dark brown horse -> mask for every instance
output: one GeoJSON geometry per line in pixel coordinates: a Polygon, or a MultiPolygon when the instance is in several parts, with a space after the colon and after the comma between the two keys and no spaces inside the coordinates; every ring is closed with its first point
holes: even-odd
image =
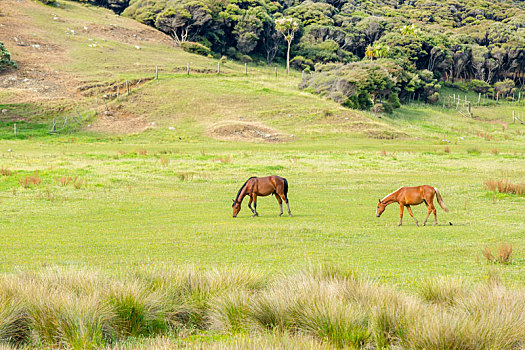
{"type": "Polygon", "coordinates": [[[435,219],[434,225],[437,225],[437,218],[436,209],[433,203],[434,196],[436,195],[439,204],[445,212],[449,211],[445,205],[441,196],[437,188],[426,185],[415,187],[402,187],[381,199],[379,201],[376,211],[376,216],[380,217],[387,205],[396,202],[400,204],[400,221],[398,226],[402,226],[403,211],[406,206],[410,214],[414,219],[417,227],[418,225],[418,221],[414,216],[411,209],[411,205],[418,205],[424,202],[427,205],[428,213],[424,221],[423,226],[425,226],[429,216],[433,212],[435,219]]]}
{"type": "Polygon", "coordinates": [[[245,196],[250,196],[250,200],[248,206],[253,213],[252,217],[259,216],[256,209],[257,203],[257,196],[266,196],[274,194],[280,206],[280,217],[283,213],[282,200],[286,202],[288,209],[288,213],[290,217],[292,216],[287,195],[288,191],[288,183],[286,179],[278,176],[272,175],[273,176],[261,177],[252,177],[247,180],[238,192],[236,199],[233,200],[233,217],[236,217],[241,209],[241,204],[245,196]],[[253,209],[251,206],[253,201],[253,209]]]}

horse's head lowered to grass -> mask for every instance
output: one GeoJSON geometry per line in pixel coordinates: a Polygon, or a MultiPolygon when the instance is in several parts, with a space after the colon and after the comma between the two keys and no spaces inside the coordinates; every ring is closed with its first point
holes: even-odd
{"type": "Polygon", "coordinates": [[[385,211],[386,206],[379,198],[379,202],[376,209],[376,217],[380,217],[383,212],[385,211]]]}
{"type": "Polygon", "coordinates": [[[233,217],[235,218],[240,211],[241,209],[241,203],[233,199],[232,198],[233,204],[232,203],[233,213],[233,217]]]}

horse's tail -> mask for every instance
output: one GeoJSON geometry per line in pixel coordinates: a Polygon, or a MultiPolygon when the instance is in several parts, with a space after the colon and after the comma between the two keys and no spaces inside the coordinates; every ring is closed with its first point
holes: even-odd
{"type": "Polygon", "coordinates": [[[446,206],[440,193],[436,187],[434,187],[434,189],[436,193],[437,200],[442,209],[446,212],[449,212],[449,210],[446,206]]]}
{"type": "Polygon", "coordinates": [[[288,182],[286,178],[283,178],[284,184],[284,190],[283,190],[285,198],[286,198],[287,201],[288,199],[287,195],[288,193],[288,182]]]}

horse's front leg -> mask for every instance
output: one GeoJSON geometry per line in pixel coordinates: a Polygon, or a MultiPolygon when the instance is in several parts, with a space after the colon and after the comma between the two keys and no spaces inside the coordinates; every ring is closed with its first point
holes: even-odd
{"type": "Polygon", "coordinates": [[[402,224],[403,214],[404,208],[404,204],[400,203],[400,220],[398,226],[401,226],[402,224]]]}
{"type": "Polygon", "coordinates": [[[252,194],[253,204],[254,209],[252,217],[257,216],[259,216],[256,209],[257,205],[257,196],[254,194],[252,194]]]}
{"type": "Polygon", "coordinates": [[[406,206],[409,212],[409,213],[413,218],[415,222],[416,226],[420,226],[418,224],[418,220],[415,218],[411,209],[410,205],[408,205],[406,206]]]}
{"type": "Polygon", "coordinates": [[[252,197],[250,195],[250,199],[248,205],[249,209],[253,212],[251,213],[254,213],[254,210],[251,206],[251,205],[253,201],[252,197]]]}

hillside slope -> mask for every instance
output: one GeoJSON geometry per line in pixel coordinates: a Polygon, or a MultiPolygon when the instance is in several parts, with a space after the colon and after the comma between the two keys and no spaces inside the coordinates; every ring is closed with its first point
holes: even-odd
{"type": "Polygon", "coordinates": [[[299,135],[310,137],[326,132],[345,135],[358,133],[381,138],[390,138],[404,135],[401,131],[365,114],[344,108],[332,102],[296,89],[300,79],[296,72],[285,78],[283,70],[279,67],[276,79],[274,70],[268,67],[248,66],[249,74],[245,75],[245,65],[231,61],[223,62],[220,75],[216,74],[217,60],[184,52],[174,46],[168,37],[152,28],[127,18],[120,17],[108,10],[68,1],[60,2],[60,7],[45,6],[33,1],[6,0],[3,4],[2,28],[0,41],[4,41],[21,68],[0,74],[0,103],[7,112],[1,116],[5,123],[14,120],[37,121],[50,124],[52,119],[66,118],[68,114],[80,112],[83,116],[97,115],[96,119],[85,123],[83,130],[124,134],[140,132],[148,129],[159,130],[162,135],[173,129],[179,130],[177,136],[192,139],[215,137],[219,139],[272,142],[291,141],[299,135]],[[126,81],[131,85],[131,95],[125,97],[126,81]],[[158,66],[160,77],[158,81],[151,81],[158,66]],[[190,77],[185,73],[189,64],[191,72],[190,77]]]}

